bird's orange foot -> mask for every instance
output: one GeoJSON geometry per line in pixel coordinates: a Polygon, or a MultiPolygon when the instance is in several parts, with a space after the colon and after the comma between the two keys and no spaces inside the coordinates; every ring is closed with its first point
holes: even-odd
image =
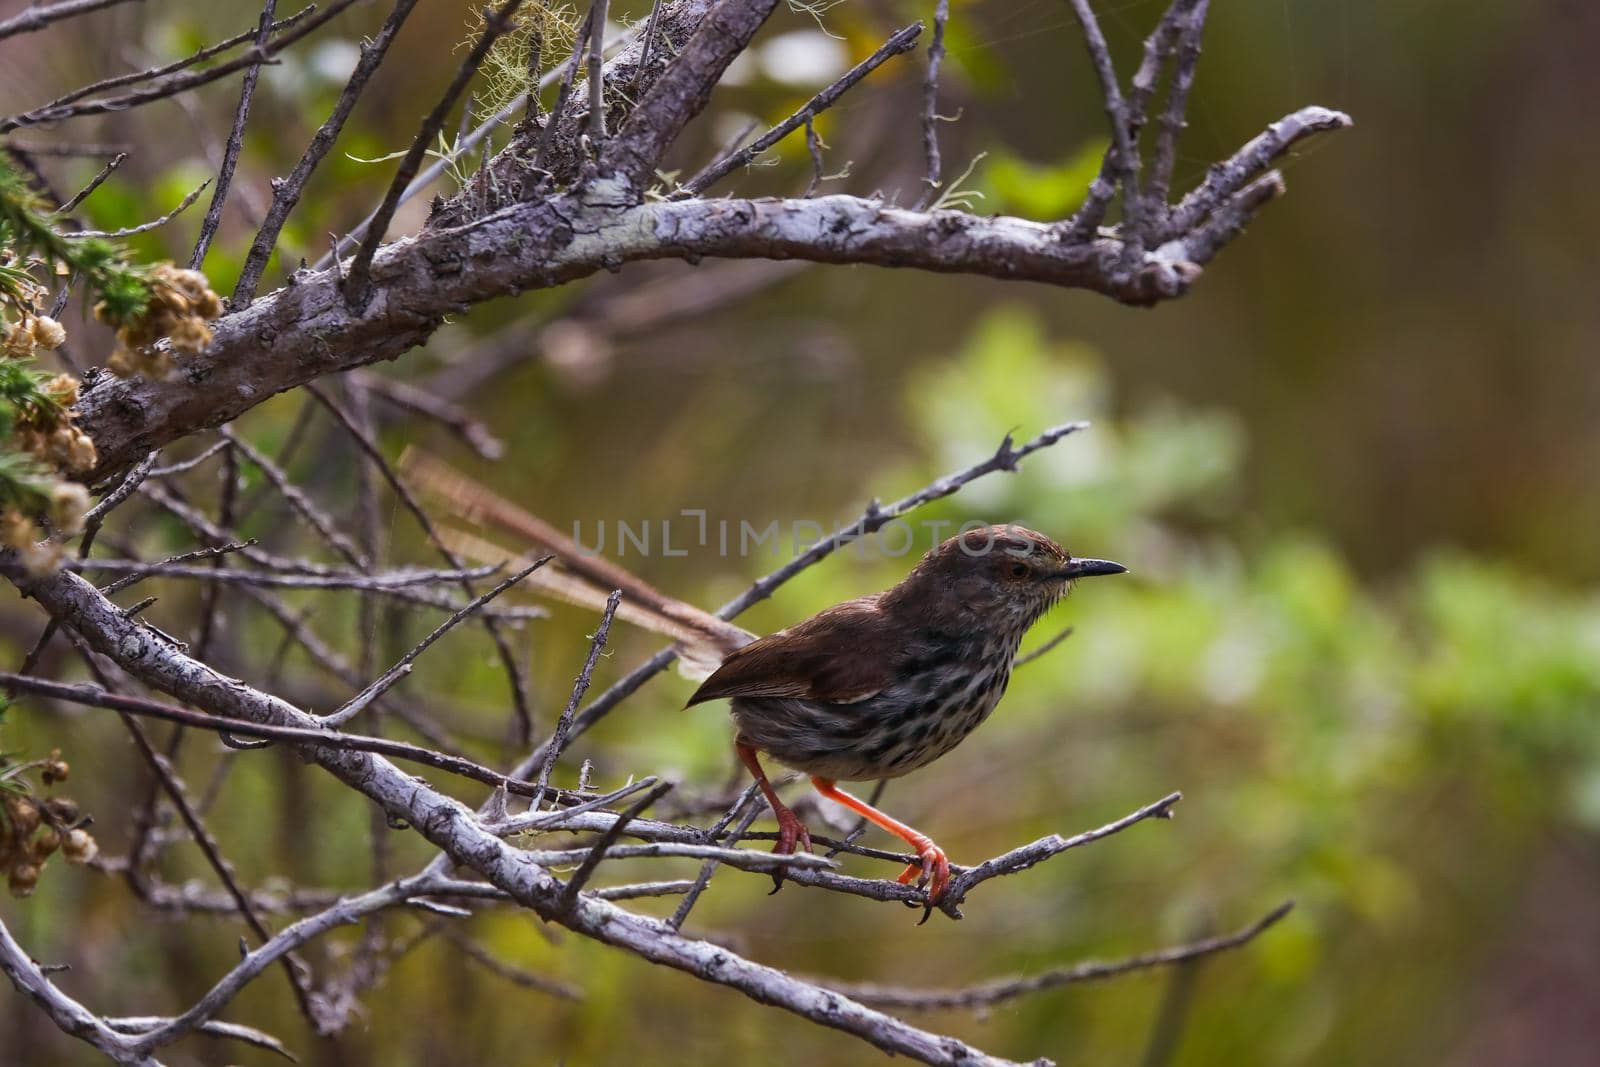
{"type": "MultiPolygon", "coordinates": [[[[778,823],[778,840],[773,850],[774,854],[786,855],[793,854],[801,847],[808,853],[814,851],[807,827],[788,807],[779,807],[775,811],[778,823]]],[[[771,893],[775,893],[781,888],[787,868],[780,866],[773,870],[774,888],[771,893]]]]}
{"type": "MultiPolygon", "coordinates": [[[[946,853],[931,841],[923,839],[919,844],[920,862],[906,866],[896,880],[901,884],[914,884],[925,887],[924,915],[917,925],[927,922],[934,906],[938,904],[950,880],[950,867],[946,853]]],[[[908,906],[915,906],[915,902],[907,901],[908,906]]]]}

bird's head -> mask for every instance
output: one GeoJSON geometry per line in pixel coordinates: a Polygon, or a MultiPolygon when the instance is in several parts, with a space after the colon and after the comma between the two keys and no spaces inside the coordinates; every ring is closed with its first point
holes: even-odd
{"type": "Polygon", "coordinates": [[[992,525],[962,532],[935,547],[920,562],[903,584],[911,595],[934,610],[974,614],[990,621],[1025,628],[1066,594],[1075,580],[1087,577],[1124,573],[1126,567],[1108,560],[1073,557],[1055,541],[1042,533],[1016,525],[992,525]]]}

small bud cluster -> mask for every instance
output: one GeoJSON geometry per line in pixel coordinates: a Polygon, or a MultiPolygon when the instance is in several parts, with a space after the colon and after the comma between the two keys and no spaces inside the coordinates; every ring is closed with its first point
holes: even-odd
{"type": "Polygon", "coordinates": [[[0,845],[0,871],[4,871],[10,893],[17,898],[31,896],[50,857],[59,852],[68,863],[81,865],[91,862],[98,853],[98,844],[87,828],[88,822],[73,799],[63,796],[40,797],[29,790],[19,772],[36,769],[41,783],[47,790],[68,779],[71,768],[55,750],[48,758],[8,769],[0,762],[4,774],[0,781],[0,845]]]}
{"type": "MultiPolygon", "coordinates": [[[[179,268],[169,263],[160,263],[151,268],[146,278],[150,291],[150,298],[142,314],[117,328],[117,345],[107,362],[108,369],[122,377],[140,375],[153,380],[164,378],[172,369],[174,355],[195,355],[203,351],[213,338],[210,323],[222,314],[222,303],[202,272],[179,268]]],[[[96,307],[97,316],[106,319],[104,304],[96,307]]]]}

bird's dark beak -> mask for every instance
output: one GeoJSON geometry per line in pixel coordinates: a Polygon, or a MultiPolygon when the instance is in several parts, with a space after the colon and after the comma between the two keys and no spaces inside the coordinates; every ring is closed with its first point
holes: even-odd
{"type": "Polygon", "coordinates": [[[1084,577],[1120,574],[1128,571],[1125,566],[1110,560],[1087,559],[1070,559],[1066,567],[1050,576],[1058,579],[1063,578],[1072,580],[1084,577]]]}

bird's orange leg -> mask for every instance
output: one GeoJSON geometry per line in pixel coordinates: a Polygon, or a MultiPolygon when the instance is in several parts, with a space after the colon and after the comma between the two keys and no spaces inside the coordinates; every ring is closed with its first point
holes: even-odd
{"type": "Polygon", "coordinates": [[[810,779],[819,793],[849,808],[879,826],[906,841],[918,853],[921,863],[909,865],[897,878],[902,885],[916,880],[927,885],[927,904],[930,909],[941,897],[950,879],[949,863],[945,852],[926,836],[837,787],[833,780],[814,776],[810,779]]]}
{"type": "MultiPolygon", "coordinates": [[[[782,803],[759,763],[757,749],[741,741],[736,741],[735,747],[740,759],[750,771],[767,800],[777,820],[779,828],[778,840],[773,850],[776,854],[793,854],[799,846],[809,853],[813,850],[808,830],[792,810],[782,803]]],[[[785,868],[779,868],[773,872],[774,892],[781,887],[785,868]]]]}

